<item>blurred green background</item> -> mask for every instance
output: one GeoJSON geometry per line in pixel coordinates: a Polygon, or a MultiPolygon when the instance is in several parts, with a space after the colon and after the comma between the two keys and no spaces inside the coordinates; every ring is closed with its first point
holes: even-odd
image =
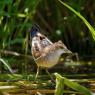
{"type": "MultiPolygon", "coordinates": [[[[29,37],[29,30],[34,23],[38,24],[41,28],[42,31],[41,32],[54,42],[60,40],[62,40],[67,47],[73,52],[77,52],[79,55],[80,60],[91,61],[95,60],[95,43],[88,29],[84,23],[73,13],[64,6],[57,0],[0,0],[0,50],[5,51],[3,50],[14,51],[24,55],[31,55],[29,37]]],[[[64,0],[64,1],[78,12],[81,13],[92,26],[95,27],[95,0],[64,0]]],[[[27,60],[27,58],[20,57],[21,58],[16,57],[13,55],[7,55],[4,53],[0,53],[1,58],[3,58],[9,62],[7,63],[13,64],[13,68],[15,69],[17,64],[20,65],[19,70],[21,72],[22,72],[29,69],[26,68],[33,68],[33,66],[29,64],[25,64],[30,60],[27,60]]],[[[2,69],[3,67],[1,66],[0,68],[2,69]]]]}

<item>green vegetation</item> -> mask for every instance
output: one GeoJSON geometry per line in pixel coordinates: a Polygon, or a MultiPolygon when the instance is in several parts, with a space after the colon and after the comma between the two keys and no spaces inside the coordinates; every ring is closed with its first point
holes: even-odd
{"type": "Polygon", "coordinates": [[[64,77],[63,77],[57,73],[55,73],[56,79],[56,86],[55,95],[63,95],[64,91],[64,85],[66,85],[74,90],[78,91],[79,92],[84,94],[85,95],[92,95],[92,93],[86,88],[75,82],[73,82],[64,77]]]}
{"type": "MultiPolygon", "coordinates": [[[[29,34],[29,30],[34,23],[38,24],[41,28],[41,32],[54,42],[60,40],[62,40],[67,47],[73,52],[75,52],[80,56],[78,56],[80,60],[76,60],[75,56],[68,63],[68,59],[65,65],[59,64],[58,63],[59,67],[55,67],[50,69],[50,73],[55,72],[62,73],[60,74],[65,77],[63,77],[59,76],[61,75],[55,74],[56,78],[56,90],[55,95],[63,95],[63,93],[67,94],[74,93],[74,95],[78,94],[83,93],[86,95],[91,95],[90,91],[84,87],[91,89],[89,81],[93,84],[95,77],[95,45],[95,0],[69,0],[65,1],[57,0],[0,0],[0,82],[0,94],[4,95],[9,93],[4,93],[5,89],[4,87],[3,91],[1,86],[10,86],[7,90],[12,88],[19,93],[18,88],[24,93],[26,93],[22,91],[22,88],[26,88],[24,89],[28,94],[27,90],[31,89],[35,92],[34,90],[41,89],[41,90],[46,89],[46,90],[51,89],[52,87],[53,91],[49,90],[51,92],[49,93],[54,93],[55,85],[55,83],[50,82],[50,78],[46,75],[45,75],[44,71],[41,71],[42,74],[40,75],[38,80],[35,82],[34,78],[36,73],[36,65],[33,59],[32,58],[30,47],[29,34]],[[79,78],[79,84],[78,84],[67,79],[67,78],[71,79],[73,78],[76,82],[79,78]],[[86,77],[86,85],[84,81],[83,81],[86,77]],[[3,82],[8,82],[3,84],[2,85],[3,82]],[[71,89],[67,90],[69,88],[73,88],[71,89]],[[64,88],[67,86],[68,88],[64,88]],[[80,89],[77,88],[82,88],[80,89]]],[[[45,94],[46,92],[41,91],[45,94]]],[[[12,91],[9,92],[12,93],[12,91]]]]}
{"type": "Polygon", "coordinates": [[[94,29],[90,24],[81,14],[76,11],[71,7],[69,6],[65,3],[59,0],[61,3],[73,12],[84,22],[90,31],[94,40],[95,40],[95,30],[94,29]]]}

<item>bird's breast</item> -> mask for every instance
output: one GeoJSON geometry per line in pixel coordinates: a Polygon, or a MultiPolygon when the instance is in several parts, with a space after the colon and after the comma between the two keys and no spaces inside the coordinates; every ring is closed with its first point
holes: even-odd
{"type": "Polygon", "coordinates": [[[55,52],[50,53],[45,56],[42,57],[37,60],[36,61],[37,65],[41,67],[51,68],[52,67],[57,64],[62,53],[61,54],[60,50],[56,50],[55,52]]]}

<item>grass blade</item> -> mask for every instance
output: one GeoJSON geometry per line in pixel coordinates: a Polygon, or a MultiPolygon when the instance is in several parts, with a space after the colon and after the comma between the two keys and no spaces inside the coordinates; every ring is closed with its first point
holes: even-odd
{"type": "Polygon", "coordinates": [[[68,86],[68,87],[73,89],[74,90],[84,94],[85,95],[92,95],[91,91],[88,90],[88,89],[81,85],[75,82],[73,82],[66,78],[61,76],[60,74],[56,73],[55,74],[57,82],[56,80],[56,86],[55,95],[63,95],[64,87],[64,85],[68,86]],[[63,87],[62,88],[62,86],[63,86],[63,87]]]}
{"type": "Polygon", "coordinates": [[[0,60],[8,69],[11,73],[13,73],[12,70],[8,64],[1,58],[0,59],[0,60]]]}
{"type": "Polygon", "coordinates": [[[79,13],[71,7],[65,3],[60,0],[58,0],[60,3],[66,7],[75,14],[83,21],[90,31],[90,33],[91,33],[94,40],[95,40],[95,30],[85,18],[79,13]]]}
{"type": "Polygon", "coordinates": [[[64,91],[64,81],[62,77],[63,76],[58,75],[60,74],[55,73],[56,79],[56,84],[55,95],[63,95],[64,91]]]}

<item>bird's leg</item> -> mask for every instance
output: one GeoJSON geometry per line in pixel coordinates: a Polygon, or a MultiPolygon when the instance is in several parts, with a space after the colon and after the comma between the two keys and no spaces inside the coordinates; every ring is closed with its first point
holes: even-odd
{"type": "Polygon", "coordinates": [[[48,74],[52,81],[53,82],[55,83],[55,81],[47,69],[45,68],[46,73],[48,74]]]}
{"type": "Polygon", "coordinates": [[[37,72],[35,77],[35,81],[37,79],[39,72],[39,65],[37,68],[37,72]]]}

